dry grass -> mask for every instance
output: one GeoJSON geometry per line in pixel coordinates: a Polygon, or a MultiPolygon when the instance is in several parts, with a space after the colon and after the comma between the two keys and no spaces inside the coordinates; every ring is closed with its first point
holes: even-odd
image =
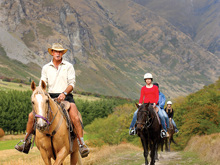
{"type": "MultiPolygon", "coordinates": [[[[121,145],[113,146],[103,146],[99,148],[93,148],[91,149],[91,153],[87,158],[83,159],[83,164],[86,165],[91,165],[95,164],[99,165],[103,164],[103,161],[109,158],[113,155],[119,153],[123,153],[129,150],[130,151],[141,151],[142,153],[142,149],[133,145],[129,144],[119,144],[121,145]]],[[[114,161],[117,162],[117,161],[114,157],[114,161]]]]}
{"type": "MultiPolygon", "coordinates": [[[[36,147],[34,147],[29,153],[28,155],[26,154],[21,153],[13,149],[1,151],[0,152],[1,157],[0,158],[0,165],[33,165],[37,164],[40,165],[44,165],[44,163],[40,155],[40,153],[36,147]]],[[[94,164],[98,165],[100,164],[101,165],[103,161],[110,157],[110,155],[113,155],[122,152],[124,153],[126,151],[137,151],[142,152],[142,150],[138,147],[134,146],[130,144],[121,144],[117,146],[104,146],[100,148],[90,148],[91,154],[90,152],[89,156],[83,159],[82,158],[83,165],[94,165],[94,164]]],[[[64,164],[64,165],[68,165],[70,161],[69,156],[65,159],[64,164]]],[[[115,158],[114,161],[116,161],[115,158]]]]}
{"type": "Polygon", "coordinates": [[[190,140],[186,148],[185,147],[185,151],[189,151],[198,153],[198,154],[200,158],[201,159],[205,161],[211,161],[217,164],[217,162],[220,162],[220,155],[219,157],[220,149],[220,133],[216,133],[216,134],[201,136],[196,136],[190,139],[190,140]]]}
{"type": "Polygon", "coordinates": [[[6,135],[0,138],[0,141],[11,140],[20,139],[24,139],[25,135],[26,134],[21,134],[19,135],[6,135]]]}

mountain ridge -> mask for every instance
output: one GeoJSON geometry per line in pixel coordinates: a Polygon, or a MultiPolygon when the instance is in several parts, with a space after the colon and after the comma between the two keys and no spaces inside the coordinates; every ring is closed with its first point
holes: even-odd
{"type": "Polygon", "coordinates": [[[81,90],[109,95],[119,96],[137,99],[142,85],[144,85],[143,76],[146,72],[152,72],[155,81],[159,82],[162,91],[169,97],[175,97],[181,95],[185,95],[201,88],[206,84],[210,83],[216,80],[216,75],[219,75],[219,60],[217,56],[207,51],[196,44],[187,36],[161,17],[159,17],[148,9],[129,0],[120,1],[80,0],[51,1],[47,0],[43,1],[28,1],[24,0],[17,2],[10,0],[3,3],[0,11],[1,21],[0,25],[16,36],[21,39],[26,46],[39,57],[44,61],[38,65],[42,66],[52,58],[47,52],[48,44],[55,42],[60,42],[69,50],[64,57],[73,64],[76,70],[77,84],[77,89],[81,90]]]}

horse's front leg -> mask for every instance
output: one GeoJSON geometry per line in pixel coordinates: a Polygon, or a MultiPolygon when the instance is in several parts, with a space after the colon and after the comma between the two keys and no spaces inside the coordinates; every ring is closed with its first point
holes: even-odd
{"type": "Polygon", "coordinates": [[[142,132],[140,136],[142,144],[144,151],[143,156],[144,154],[145,160],[145,165],[148,165],[148,159],[147,161],[148,153],[148,144],[147,137],[144,136],[142,132]]]}
{"type": "Polygon", "coordinates": [[[151,146],[150,150],[151,148],[150,158],[151,156],[151,161],[150,165],[154,165],[155,163],[155,158],[156,154],[155,156],[157,145],[156,140],[154,140],[152,145],[151,146]]]}
{"type": "Polygon", "coordinates": [[[168,138],[166,136],[165,141],[165,151],[168,151],[168,138]]]}
{"type": "Polygon", "coordinates": [[[76,165],[78,163],[80,165],[82,165],[81,155],[80,155],[79,151],[75,151],[71,153],[70,158],[71,165],[76,165]]]}
{"type": "Polygon", "coordinates": [[[158,155],[158,143],[156,144],[155,155],[155,160],[159,160],[158,155]]]}
{"type": "Polygon", "coordinates": [[[51,165],[51,158],[48,157],[48,152],[45,150],[41,148],[38,150],[40,150],[41,156],[45,164],[46,165],[51,165]]]}
{"type": "Polygon", "coordinates": [[[68,152],[64,146],[57,154],[56,157],[56,159],[53,165],[61,165],[67,156],[68,154],[68,152]]]}
{"type": "Polygon", "coordinates": [[[161,152],[163,152],[164,141],[165,140],[161,138],[161,152]]]}
{"type": "Polygon", "coordinates": [[[170,152],[171,139],[171,136],[169,139],[169,143],[168,146],[169,144],[168,148],[168,152],[170,152]]]}

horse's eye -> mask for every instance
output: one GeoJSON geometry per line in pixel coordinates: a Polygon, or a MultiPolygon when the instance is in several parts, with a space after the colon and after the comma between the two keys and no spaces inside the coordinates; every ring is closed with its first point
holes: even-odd
{"type": "Polygon", "coordinates": [[[47,103],[50,101],[47,99],[46,102],[47,103]]]}
{"type": "Polygon", "coordinates": [[[32,103],[33,104],[34,104],[33,100],[32,103]]]}

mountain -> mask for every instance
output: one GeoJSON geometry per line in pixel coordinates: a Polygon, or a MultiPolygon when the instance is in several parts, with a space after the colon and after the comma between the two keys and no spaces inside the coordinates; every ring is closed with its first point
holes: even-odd
{"type": "Polygon", "coordinates": [[[219,56],[220,58],[220,4],[220,0],[163,0],[133,0],[133,1],[146,7],[150,10],[155,12],[160,16],[166,19],[171,23],[178,28],[183,32],[191,36],[192,39],[197,43],[209,51],[219,56]]]}
{"type": "MultiPolygon", "coordinates": [[[[26,58],[23,64],[32,62],[36,64],[40,67],[52,59],[46,50],[53,42],[59,42],[69,49],[65,56],[66,59],[73,63],[76,70],[77,82],[77,89],[107,95],[120,96],[138,99],[141,85],[144,85],[143,76],[146,72],[151,72],[154,77],[154,81],[159,82],[161,91],[171,98],[181,95],[185,95],[201,88],[205,85],[215,81],[219,75],[219,58],[197,44],[187,35],[174,26],[165,19],[159,16],[145,7],[130,0],[57,0],[22,0],[18,1],[8,0],[1,3],[0,14],[0,27],[6,31],[14,38],[14,42],[21,43],[21,51],[25,48],[34,54],[32,58],[27,52],[23,52],[26,58]]],[[[9,58],[10,44],[6,44],[1,40],[0,45],[9,58]]],[[[21,54],[16,54],[16,60],[20,59],[21,54]]],[[[0,69],[2,70],[1,64],[0,69]]]]}

